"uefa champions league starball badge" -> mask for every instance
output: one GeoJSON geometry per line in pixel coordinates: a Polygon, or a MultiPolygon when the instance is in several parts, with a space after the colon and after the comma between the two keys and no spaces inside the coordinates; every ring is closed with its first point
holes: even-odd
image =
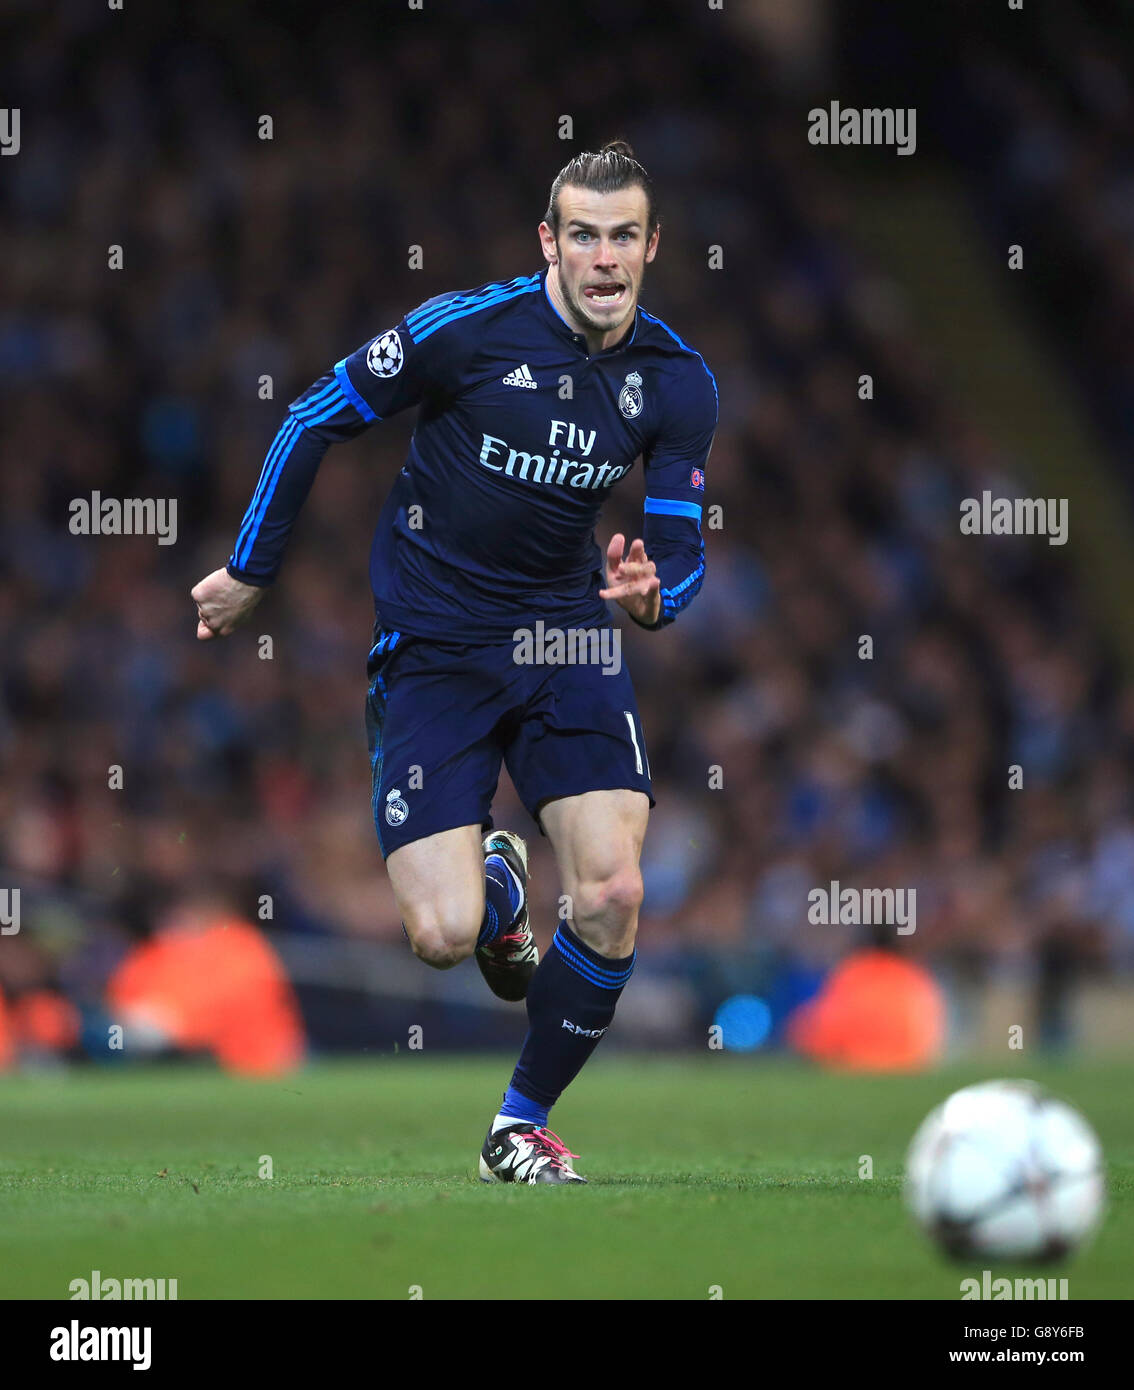
{"type": "Polygon", "coordinates": [[[643,395],[641,390],[642,378],[637,372],[631,372],[626,376],[624,385],[619,394],[618,403],[620,411],[626,418],[636,418],[641,412],[644,404],[643,395]]]}
{"type": "Polygon", "coordinates": [[[375,375],[381,378],[391,377],[399,372],[403,364],[404,354],[400,336],[395,328],[383,333],[371,343],[367,353],[367,367],[375,375]]]}
{"type": "Polygon", "coordinates": [[[405,822],[409,813],[409,808],[405,800],[401,798],[400,789],[394,788],[386,795],[385,820],[392,826],[398,826],[405,822]]]}

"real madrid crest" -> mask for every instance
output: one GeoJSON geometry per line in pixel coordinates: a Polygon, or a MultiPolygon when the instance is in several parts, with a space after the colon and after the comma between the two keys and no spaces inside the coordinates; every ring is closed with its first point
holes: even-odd
{"type": "Polygon", "coordinates": [[[392,826],[398,826],[405,822],[409,813],[409,808],[405,800],[401,798],[400,789],[394,788],[389,791],[386,796],[385,819],[392,826]]]}
{"type": "Polygon", "coordinates": [[[637,417],[643,409],[644,401],[642,390],[642,377],[636,372],[630,372],[626,377],[618,398],[618,405],[621,413],[627,418],[631,419],[637,417]]]}

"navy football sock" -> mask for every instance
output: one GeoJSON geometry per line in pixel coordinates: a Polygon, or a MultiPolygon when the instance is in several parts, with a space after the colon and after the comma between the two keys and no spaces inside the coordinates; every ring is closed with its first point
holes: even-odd
{"type": "Polygon", "coordinates": [[[485,912],[477,942],[478,947],[492,942],[499,932],[507,932],[520,908],[522,900],[520,887],[503,859],[497,855],[489,855],[485,865],[485,912]]]}
{"type": "Polygon", "coordinates": [[[610,959],[589,948],[565,923],[561,923],[550,947],[532,977],[526,998],[529,1028],[508,1092],[526,1099],[545,1110],[551,1107],[582,1068],[613,1020],[616,1004],[633,970],[636,952],[622,959],[610,959]]]}

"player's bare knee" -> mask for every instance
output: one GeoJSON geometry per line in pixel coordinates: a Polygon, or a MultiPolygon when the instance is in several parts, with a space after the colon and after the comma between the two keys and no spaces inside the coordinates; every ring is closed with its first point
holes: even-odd
{"type": "Polygon", "coordinates": [[[450,927],[435,925],[413,927],[407,924],[407,929],[414,954],[425,963],[436,969],[447,970],[469,957],[476,948],[477,929],[468,930],[462,927],[450,927]]]}
{"type": "Polygon", "coordinates": [[[643,882],[638,868],[617,871],[604,878],[583,882],[576,889],[574,908],[575,921],[596,929],[621,934],[635,922],[643,899],[643,882]]]}
{"type": "Polygon", "coordinates": [[[425,963],[436,969],[444,970],[452,968],[470,955],[475,946],[475,942],[453,941],[438,931],[430,931],[411,936],[411,945],[415,955],[425,963]]]}

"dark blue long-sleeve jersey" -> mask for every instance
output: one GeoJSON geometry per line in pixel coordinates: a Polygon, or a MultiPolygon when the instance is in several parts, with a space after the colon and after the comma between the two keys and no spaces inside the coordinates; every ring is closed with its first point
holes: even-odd
{"type": "Polygon", "coordinates": [[[661,579],[661,627],[673,621],[701,588],[705,564],[700,526],[707,460],[717,422],[717,385],[702,357],[641,306],[620,343],[596,355],[556,310],[546,290],[546,268],[537,274],[432,298],[337,365],[294,401],[271,447],[227,566],[229,574],[254,585],[270,585],[278,571],[289,534],[327,448],[414,404],[420,408],[408,458],[381,512],[371,552],[370,572],[377,613],[385,626],[436,640],[503,641],[537,619],[558,627],[608,626],[603,557],[592,535],[603,500],[641,455],[645,466],[644,543],[661,579]]]}

